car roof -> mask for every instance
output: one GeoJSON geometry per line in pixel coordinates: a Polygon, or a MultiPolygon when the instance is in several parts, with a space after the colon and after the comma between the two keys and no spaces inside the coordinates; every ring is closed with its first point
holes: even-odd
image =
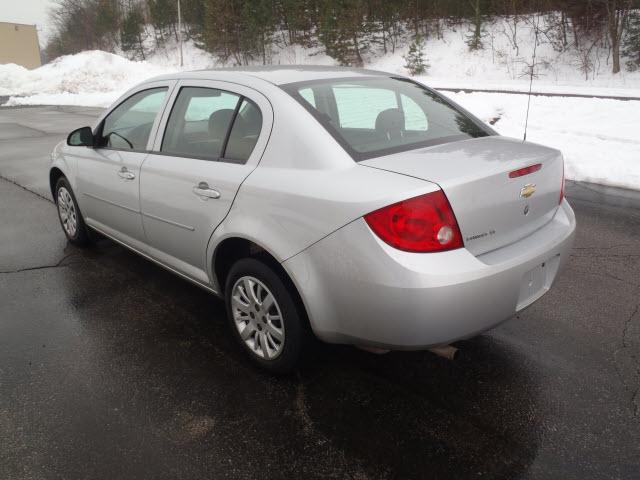
{"type": "Polygon", "coordinates": [[[277,85],[317,80],[346,78],[369,77],[390,77],[391,73],[350,67],[326,66],[294,65],[281,66],[266,66],[225,68],[182,72],[156,77],[148,81],[166,80],[197,79],[223,80],[229,78],[239,78],[243,77],[247,80],[258,79],[277,85]]]}

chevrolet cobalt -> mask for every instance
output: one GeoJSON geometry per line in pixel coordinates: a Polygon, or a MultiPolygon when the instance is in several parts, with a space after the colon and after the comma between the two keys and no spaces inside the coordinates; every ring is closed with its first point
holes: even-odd
{"type": "Polygon", "coordinates": [[[569,255],[575,228],[574,213],[564,197],[563,157],[556,149],[504,137],[447,98],[409,78],[367,70],[327,67],[274,67],[180,73],[151,79],[130,90],[102,115],[94,126],[77,129],[51,153],[50,184],[64,233],[72,244],[87,245],[93,229],[224,299],[232,333],[253,360],[273,373],[292,370],[314,336],[326,342],[351,344],[378,350],[409,350],[435,348],[484,332],[532,304],[548,291],[569,255]]]}

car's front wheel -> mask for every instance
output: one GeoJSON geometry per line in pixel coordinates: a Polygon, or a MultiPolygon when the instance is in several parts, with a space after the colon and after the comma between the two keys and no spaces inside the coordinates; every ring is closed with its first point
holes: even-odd
{"type": "Polygon", "coordinates": [[[56,183],[55,192],[55,200],[61,225],[64,232],[68,240],[73,244],[80,246],[84,246],[90,243],[90,237],[71,187],[65,177],[61,177],[56,183]]]}
{"type": "Polygon", "coordinates": [[[302,307],[294,294],[279,274],[266,264],[254,258],[245,258],[235,263],[231,269],[226,281],[225,296],[228,318],[234,335],[253,361],[263,368],[275,373],[288,373],[295,368],[309,344],[311,336],[302,307]]]}

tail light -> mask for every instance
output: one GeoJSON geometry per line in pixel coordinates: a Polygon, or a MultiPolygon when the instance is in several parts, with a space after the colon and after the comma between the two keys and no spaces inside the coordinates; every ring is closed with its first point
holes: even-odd
{"type": "Polygon", "coordinates": [[[402,201],[375,211],[364,216],[365,221],[377,236],[390,245],[401,250],[413,252],[433,252],[444,251],[463,247],[463,240],[455,216],[443,191],[439,190],[434,192],[402,201]]]}
{"type": "Polygon", "coordinates": [[[563,166],[562,174],[562,178],[561,189],[560,194],[559,203],[563,203],[562,202],[564,198],[565,182],[564,164],[564,160],[563,159],[562,168],[563,166]]]}

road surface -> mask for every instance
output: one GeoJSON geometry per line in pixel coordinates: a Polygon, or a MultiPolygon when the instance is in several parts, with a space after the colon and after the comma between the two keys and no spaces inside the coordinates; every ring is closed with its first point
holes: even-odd
{"type": "Polygon", "coordinates": [[[106,239],[86,251],[66,244],[48,188],[46,167],[50,148],[71,129],[91,123],[99,110],[55,107],[0,109],[0,474],[2,479],[79,478],[180,478],[184,479],[371,478],[516,478],[533,479],[638,478],[640,461],[640,201],[638,194],[586,185],[569,185],[567,195],[576,212],[578,224],[576,244],[568,266],[552,290],[535,305],[488,334],[459,343],[461,358],[452,363],[427,352],[395,353],[379,356],[343,346],[322,347],[312,363],[289,378],[274,378],[251,367],[224,326],[221,301],[106,239]]]}

